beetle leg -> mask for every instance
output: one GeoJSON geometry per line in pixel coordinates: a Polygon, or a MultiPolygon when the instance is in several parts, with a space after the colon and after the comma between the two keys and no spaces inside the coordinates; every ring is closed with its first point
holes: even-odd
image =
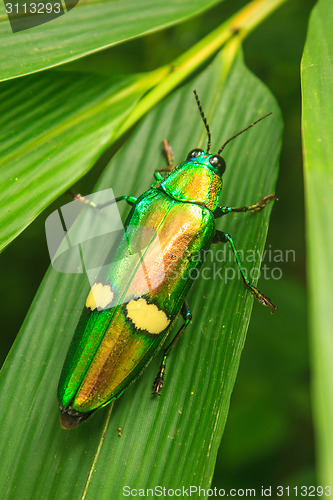
{"type": "Polygon", "coordinates": [[[164,177],[160,172],[159,170],[156,170],[154,173],[155,180],[157,181],[161,181],[164,177]]]}
{"type": "Polygon", "coordinates": [[[183,325],[180,328],[170,343],[165,349],[163,355],[163,359],[158,373],[154,381],[153,385],[154,389],[153,394],[157,394],[160,395],[160,390],[164,384],[165,369],[166,363],[166,359],[170,352],[184,332],[190,322],[192,318],[192,314],[185,300],[181,308],[180,313],[184,321],[183,325]]]}
{"type": "Polygon", "coordinates": [[[155,171],[154,175],[156,180],[161,180],[165,177],[159,172],[170,172],[174,170],[175,168],[174,159],[174,155],[172,149],[167,140],[163,140],[163,152],[166,158],[167,162],[167,166],[159,169],[155,171]]]}
{"type": "Polygon", "coordinates": [[[137,198],[132,196],[121,196],[103,204],[96,204],[85,197],[81,195],[70,190],[66,191],[76,200],[80,201],[81,203],[91,207],[93,208],[102,209],[106,206],[110,205],[119,201],[125,200],[126,202],[132,206],[137,200],[137,198]]]}
{"type": "Polygon", "coordinates": [[[166,139],[163,142],[163,151],[167,161],[168,167],[169,170],[173,170],[175,168],[174,159],[174,154],[172,148],[166,139]]]}
{"type": "Polygon", "coordinates": [[[276,200],[278,199],[273,192],[272,194],[268,195],[254,205],[239,207],[226,207],[228,206],[221,207],[217,207],[214,212],[214,218],[218,218],[229,213],[236,212],[255,212],[259,211],[265,207],[271,200],[276,200]]]}
{"type": "Polygon", "coordinates": [[[109,202],[102,205],[99,205],[99,208],[103,208],[108,205],[121,201],[125,200],[130,206],[133,206],[136,202],[138,198],[137,198],[133,196],[128,196],[124,195],[124,196],[117,197],[113,200],[109,202]]]}
{"type": "Polygon", "coordinates": [[[244,282],[247,287],[260,303],[271,308],[273,313],[276,309],[278,307],[274,305],[272,301],[261,292],[255,287],[251,284],[243,269],[241,261],[233,240],[229,234],[218,230],[217,229],[214,238],[213,243],[227,242],[231,245],[237,264],[242,276],[244,282]]]}

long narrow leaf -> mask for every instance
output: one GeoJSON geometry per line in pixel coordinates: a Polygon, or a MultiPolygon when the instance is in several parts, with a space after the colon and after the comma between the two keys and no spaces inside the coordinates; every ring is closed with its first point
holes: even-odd
{"type": "Polygon", "coordinates": [[[102,0],[94,1],[80,0],[71,11],[49,22],[24,31],[20,31],[13,34],[7,17],[3,12],[0,21],[0,80],[9,79],[56,66],[121,42],[156,31],[186,19],[199,13],[215,4],[221,0],[170,0],[166,2],[162,0],[102,0]]]}
{"type": "Polygon", "coordinates": [[[332,259],[333,237],[332,221],[333,205],[333,98],[332,94],[333,80],[332,56],[333,52],[333,36],[331,27],[333,22],[333,13],[331,0],[320,0],[312,12],[302,63],[303,140],[307,238],[308,260],[307,267],[309,282],[309,310],[311,330],[311,358],[313,370],[313,384],[315,425],[317,439],[319,484],[333,486],[333,393],[332,389],[333,371],[332,361],[333,357],[333,323],[331,302],[333,291],[333,272],[332,259]]]}
{"type": "MultiPolygon", "coordinates": [[[[160,360],[158,355],[143,374],[112,407],[101,410],[73,431],[64,431],[59,424],[56,389],[63,361],[85,298],[88,292],[88,285],[81,276],[61,275],[50,269],[42,284],[20,333],[6,361],[0,377],[1,401],[0,429],[3,436],[0,440],[2,491],[7,498],[123,498],[123,488],[187,487],[195,485],[207,488],[211,481],[217,452],[226,420],[232,391],[254,299],[238,277],[234,259],[223,260],[224,249],[217,247],[204,264],[202,274],[192,288],[188,301],[193,312],[193,321],[168,360],[165,386],[161,398],[151,397],[151,388],[160,360]],[[227,280],[233,270],[236,278],[227,280]]],[[[274,190],[281,133],[281,117],[276,103],[268,91],[244,66],[240,59],[235,63],[226,79],[224,58],[219,55],[211,66],[187,85],[181,88],[148,115],[127,143],[111,162],[96,188],[112,187],[116,195],[126,194],[139,195],[150,186],[153,170],[164,165],[160,150],[161,141],[167,138],[172,145],[177,163],[182,161],[190,150],[206,143],[204,128],[193,97],[192,88],[197,89],[212,130],[213,150],[217,150],[226,139],[267,112],[273,111],[273,116],[233,141],[225,150],[226,168],[222,204],[235,206],[253,203],[274,190]]],[[[231,233],[240,251],[255,250],[255,259],[243,262],[248,271],[259,265],[272,206],[268,206],[261,213],[230,215],[218,222],[218,227],[231,233]]],[[[274,319],[267,312],[267,328],[274,319]]]]}
{"type": "Polygon", "coordinates": [[[48,73],[1,84],[0,89],[1,104],[0,127],[3,132],[0,148],[0,182],[2,195],[0,202],[0,249],[2,249],[26,227],[44,208],[67,188],[88,171],[107,146],[113,142],[119,128],[141,95],[155,83],[154,75],[123,77],[115,79],[84,74],[48,73]]]}
{"type": "Polygon", "coordinates": [[[104,149],[122,135],[164,97],[191,75],[225,43],[230,39],[234,39],[236,48],[239,39],[244,38],[259,23],[286,0],[254,0],[171,63],[145,75],[111,78],[76,73],[69,75],[49,72],[41,75],[29,76],[14,83],[4,82],[0,87],[0,126],[3,132],[0,150],[0,183],[3,188],[0,206],[1,229],[0,236],[0,250],[16,237],[47,205],[88,170],[104,149]],[[133,112],[132,106],[149,89],[153,89],[138,104],[133,112]]]}

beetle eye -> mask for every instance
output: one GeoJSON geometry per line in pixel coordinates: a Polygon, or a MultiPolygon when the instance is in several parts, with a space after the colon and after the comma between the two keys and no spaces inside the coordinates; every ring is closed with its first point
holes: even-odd
{"type": "Polygon", "coordinates": [[[214,168],[218,169],[221,174],[222,174],[225,172],[226,168],[226,164],[224,159],[219,155],[214,155],[209,158],[210,165],[211,164],[214,168]]]}
{"type": "Polygon", "coordinates": [[[199,149],[195,149],[193,150],[188,154],[186,159],[188,160],[191,159],[195,158],[201,155],[203,151],[204,150],[199,149]]]}

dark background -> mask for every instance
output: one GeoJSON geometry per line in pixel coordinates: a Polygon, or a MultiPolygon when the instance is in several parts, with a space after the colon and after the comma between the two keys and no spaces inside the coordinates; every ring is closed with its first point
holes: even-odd
{"type": "MultiPolygon", "coordinates": [[[[313,0],[293,0],[284,5],[252,33],[244,44],[244,56],[248,67],[272,90],[282,110],[285,126],[279,178],[276,191],[279,198],[273,209],[266,249],[295,250],[295,262],[279,263],[283,271],[282,280],[261,280],[260,288],[280,307],[273,317],[266,310],[255,304],[233,396],[230,411],[220,449],[212,487],[226,488],[257,488],[280,485],[290,486],[315,484],[314,436],[311,412],[306,297],[304,218],[301,142],[301,113],[300,64],[310,11],[314,4],[313,0]]],[[[172,60],[203,37],[247,2],[228,0],[201,16],[167,30],[104,51],[64,66],[60,69],[92,71],[104,74],[149,71],[172,60]]],[[[51,206],[5,250],[0,259],[3,292],[3,305],[0,362],[3,362],[21,325],[49,263],[44,231],[44,222],[48,214],[69,200],[65,194],[51,206]]],[[[103,156],[91,172],[74,187],[77,192],[90,193],[101,171],[119,145],[119,143],[103,156]]]]}

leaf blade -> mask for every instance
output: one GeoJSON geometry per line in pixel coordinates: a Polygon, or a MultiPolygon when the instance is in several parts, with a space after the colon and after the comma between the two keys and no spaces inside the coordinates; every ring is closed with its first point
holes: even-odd
{"type": "Polygon", "coordinates": [[[180,2],[176,0],[171,0],[167,3],[161,0],[141,0],[140,4],[134,0],[99,0],[88,2],[81,0],[72,11],[40,26],[13,34],[10,30],[6,15],[0,19],[0,54],[1,80],[14,78],[57,66],[130,39],[165,28],[195,15],[216,4],[220,0],[187,0],[180,2]]]}
{"type": "MultiPolygon", "coordinates": [[[[201,279],[191,291],[188,300],[194,313],[195,321],[168,360],[166,384],[162,398],[151,400],[150,387],[160,360],[154,359],[143,375],[126,392],[114,406],[107,432],[86,491],[86,498],[121,498],[123,485],[141,488],[164,485],[170,488],[196,484],[206,487],[210,484],[218,446],[224,427],[231,394],[252,306],[252,298],[239,279],[222,286],[220,279],[216,281],[201,279]],[[118,437],[117,427],[122,427],[122,438],[118,437]]],[[[107,410],[99,412],[80,427],[68,433],[59,428],[55,397],[57,377],[82,304],[87,293],[78,277],[58,276],[50,270],[2,372],[0,384],[5,384],[8,391],[2,390],[4,411],[0,428],[5,432],[13,431],[13,420],[20,428],[14,438],[13,448],[2,449],[8,481],[12,481],[11,471],[16,467],[14,478],[17,495],[24,491],[29,497],[30,492],[47,497],[56,494],[63,498],[69,494],[82,497],[103,432],[103,423],[107,418],[107,410]],[[32,375],[34,379],[30,389],[19,375],[23,369],[21,355],[30,346],[29,358],[34,360],[32,375]],[[61,332],[66,328],[66,341],[54,343],[52,331],[61,332]],[[22,407],[36,415],[39,410],[38,420],[25,419],[22,407]],[[26,451],[13,454],[16,442],[26,451]],[[30,463],[34,462],[34,475],[26,474],[30,463]],[[10,407],[16,419],[5,418],[10,407]],[[53,330],[40,339],[46,327],[53,330]],[[39,399],[30,400],[36,390],[39,399]],[[47,442],[43,440],[43,428],[47,442]]],[[[251,203],[273,189],[277,174],[276,165],[280,143],[281,125],[277,106],[265,88],[248,72],[240,61],[234,65],[226,82],[222,76],[222,60],[219,56],[197,79],[179,90],[146,117],[131,139],[129,145],[121,150],[103,176],[97,187],[112,186],[116,195],[124,194],[124,186],[135,196],[149,186],[153,164],[158,168],[162,164],[156,156],[160,141],[167,137],[173,146],[177,159],[182,159],[189,150],[206,140],[191,90],[193,86],[197,89],[214,134],[214,149],[228,137],[250,123],[266,109],[276,112],[265,130],[254,129],[252,135],[245,135],[226,152],[227,168],[222,203],[233,205],[251,203]],[[244,101],[248,105],[244,114],[244,101]]],[[[250,248],[258,249],[257,263],[265,240],[270,210],[268,206],[262,213],[235,216],[217,227],[232,233],[240,250],[250,248]]],[[[6,483],[10,493],[13,484],[6,483]]]]}
{"type": "Polygon", "coordinates": [[[333,404],[331,385],[333,374],[331,361],[333,354],[331,301],[333,276],[331,261],[331,249],[333,245],[333,234],[331,222],[333,191],[332,187],[333,171],[333,149],[331,140],[333,129],[332,107],[333,103],[331,91],[333,80],[333,72],[330,60],[333,48],[333,38],[329,27],[333,21],[331,3],[321,0],[313,10],[310,20],[306,43],[303,55],[301,72],[302,80],[302,102],[303,148],[308,259],[307,268],[309,283],[309,314],[312,346],[311,359],[313,370],[312,389],[314,397],[314,408],[320,484],[333,484],[333,462],[332,458],[333,434],[332,428],[333,404]]]}
{"type": "Polygon", "coordinates": [[[155,83],[155,75],[120,77],[112,79],[105,77],[96,78],[88,74],[76,75],[74,80],[72,74],[48,72],[42,75],[28,77],[24,80],[5,83],[1,85],[2,99],[6,103],[1,118],[5,134],[0,147],[0,181],[2,188],[2,198],[0,202],[1,225],[0,249],[2,249],[13,239],[52,201],[89,170],[100,155],[115,139],[119,128],[143,93],[155,83]],[[31,93],[38,95],[38,102],[29,98],[31,93]]]}

